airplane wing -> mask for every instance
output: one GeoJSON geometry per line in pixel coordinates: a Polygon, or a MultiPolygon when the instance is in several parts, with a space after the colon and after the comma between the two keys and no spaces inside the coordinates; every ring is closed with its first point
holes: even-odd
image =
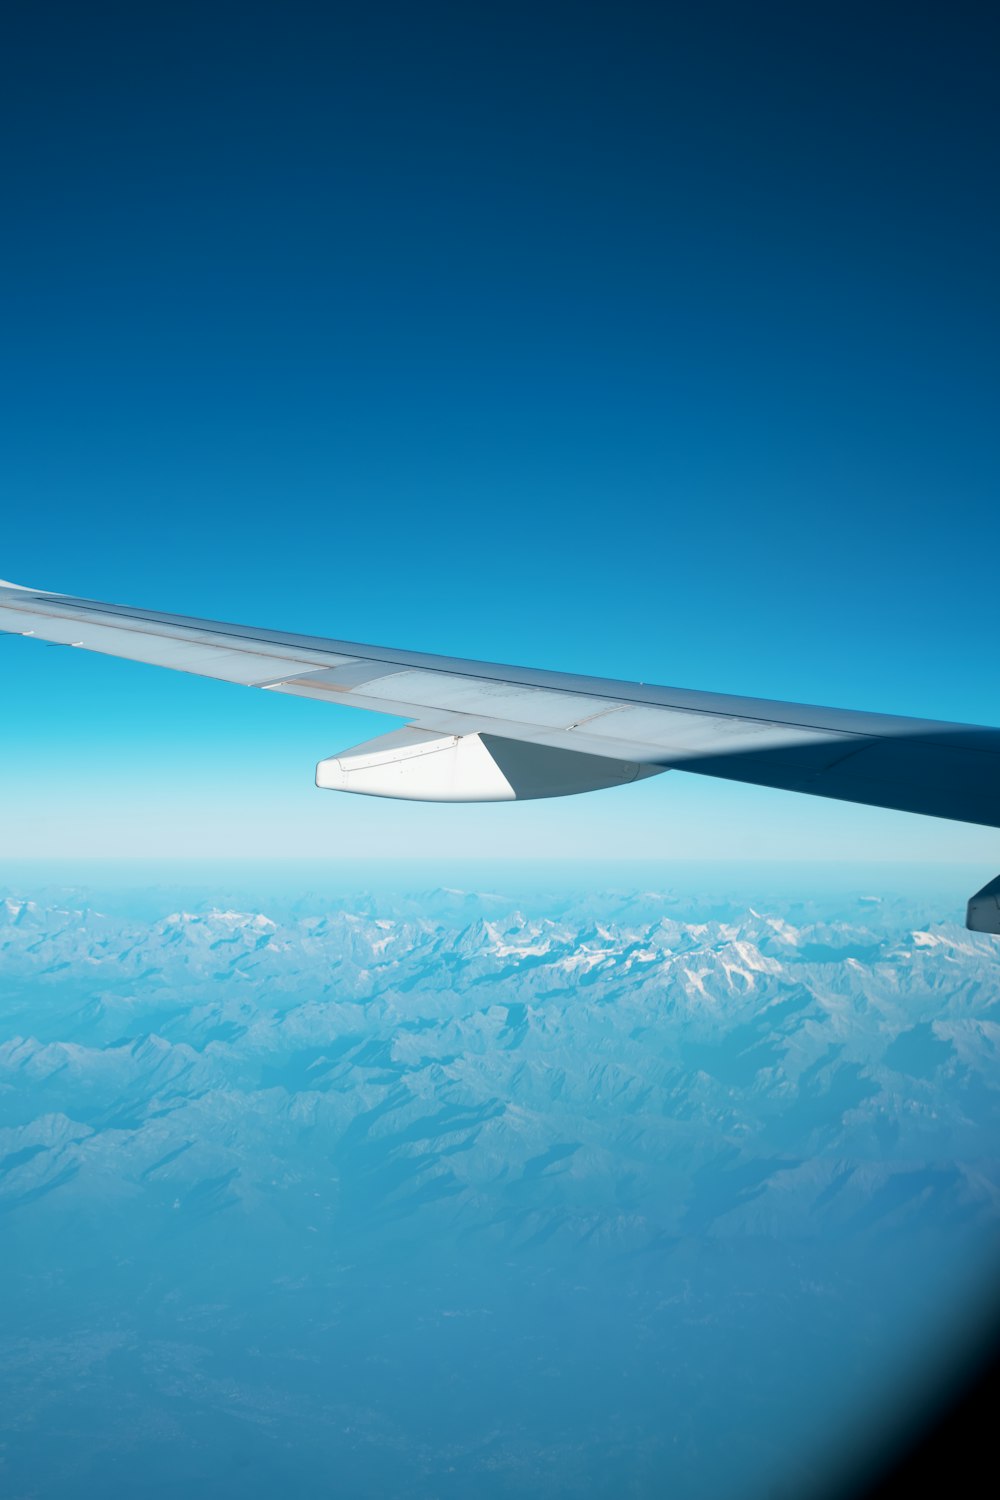
{"type": "MultiPolygon", "coordinates": [[[[522,800],[596,790],[674,769],[1000,828],[1000,729],[801,705],[472,661],[167,614],[0,583],[0,630],[264,689],[372,710],[407,720],[407,726],[319,762],[316,780],[321,787],[365,794],[438,801],[522,800]]],[[[989,919],[1000,931],[1000,897],[979,905],[989,919]]]]}

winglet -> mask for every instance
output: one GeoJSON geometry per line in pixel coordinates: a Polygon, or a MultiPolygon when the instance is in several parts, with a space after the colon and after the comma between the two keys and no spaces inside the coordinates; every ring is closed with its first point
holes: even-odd
{"type": "Polygon", "coordinates": [[[1000,876],[998,876],[969,899],[966,925],[969,930],[994,934],[1000,934],[1000,876]]]}

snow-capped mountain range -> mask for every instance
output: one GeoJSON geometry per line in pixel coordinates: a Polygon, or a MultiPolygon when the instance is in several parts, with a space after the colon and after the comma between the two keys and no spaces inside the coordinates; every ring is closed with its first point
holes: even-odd
{"type": "MultiPolygon", "coordinates": [[[[640,1407],[674,1386],[678,1358],[695,1384],[718,1377],[729,1401],[750,1400],[730,1454],[733,1474],[774,1477],[767,1423],[811,1389],[837,1410],[836,1376],[854,1362],[884,1373],[892,1344],[940,1268],[977,1263],[1000,1230],[1000,956],[994,941],[953,926],[915,927],[871,902],[824,914],[731,905],[702,919],[657,892],[545,904],[444,891],[257,910],[196,905],[143,920],[118,910],[13,892],[0,902],[0,1199],[8,1286],[19,1287],[12,1333],[21,1350],[37,1347],[39,1307],[62,1305],[69,1324],[86,1324],[81,1351],[60,1353],[70,1385],[95,1358],[96,1328],[126,1325],[125,1348],[156,1351],[143,1422],[167,1400],[182,1448],[194,1441],[177,1404],[190,1381],[170,1361],[204,1359],[206,1297],[223,1329],[246,1328],[274,1360],[274,1333],[320,1365],[352,1423],[363,1422],[339,1361],[315,1328],[352,1320],[352,1360],[384,1347],[378,1308],[425,1318],[434,1345],[448,1317],[488,1323],[494,1367],[514,1375],[538,1330],[582,1296],[621,1366],[644,1372],[640,1407]],[[796,1328],[835,1351],[815,1380],[796,1328]],[[406,1276],[425,1277],[425,1292],[408,1301],[406,1276]]],[[[598,1480],[629,1425],[622,1376],[603,1372],[594,1453],[565,1459],[581,1488],[562,1489],[525,1432],[488,1464],[457,1443],[454,1483],[419,1447],[411,1392],[392,1418],[399,1494],[605,1493],[598,1480]]],[[[681,1400],[678,1493],[726,1493],[722,1458],[695,1458],[697,1421],[681,1400]]],[[[67,1400],[61,1375],[30,1384],[8,1348],[4,1371],[28,1427],[33,1399],[67,1400]]],[[[523,1379],[565,1378],[574,1334],[551,1332],[523,1379]]],[[[379,1492],[357,1454],[372,1456],[372,1436],[354,1439],[357,1494],[379,1492]]],[[[252,1406],[255,1375],[230,1350],[231,1378],[252,1406]]],[[[633,1494],[670,1454],[659,1450],[628,1471],[633,1494]]],[[[84,1494],[65,1465],[57,1482],[65,1495],[84,1494]]]]}

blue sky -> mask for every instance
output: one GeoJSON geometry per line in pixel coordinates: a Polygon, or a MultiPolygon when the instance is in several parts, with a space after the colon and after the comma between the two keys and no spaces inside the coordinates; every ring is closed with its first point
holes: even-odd
{"type": "MultiPolygon", "coordinates": [[[[997,40],[979,8],[743,6],[333,6],[40,6],[9,21],[0,81],[5,185],[1,576],[70,592],[319,634],[650,681],[985,723],[1000,723],[994,667],[998,376],[997,40]]],[[[982,860],[986,878],[999,853],[995,832],[671,775],[623,791],[531,807],[431,808],[322,795],[311,787],[314,761],[389,726],[383,720],[17,641],[0,641],[7,729],[0,745],[0,844],[7,855],[336,855],[673,856],[982,860]]]]}

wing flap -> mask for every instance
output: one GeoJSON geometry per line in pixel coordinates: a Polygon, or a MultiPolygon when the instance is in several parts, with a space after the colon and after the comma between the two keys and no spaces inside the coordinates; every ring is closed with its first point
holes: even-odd
{"type": "Polygon", "coordinates": [[[287,654],[240,638],[229,633],[174,626],[156,628],[141,620],[126,626],[118,615],[93,611],[51,611],[4,603],[0,629],[55,644],[62,644],[102,654],[249,685],[261,685],[277,678],[312,671],[319,661],[327,665],[347,662],[348,658],[330,653],[287,654]]]}

